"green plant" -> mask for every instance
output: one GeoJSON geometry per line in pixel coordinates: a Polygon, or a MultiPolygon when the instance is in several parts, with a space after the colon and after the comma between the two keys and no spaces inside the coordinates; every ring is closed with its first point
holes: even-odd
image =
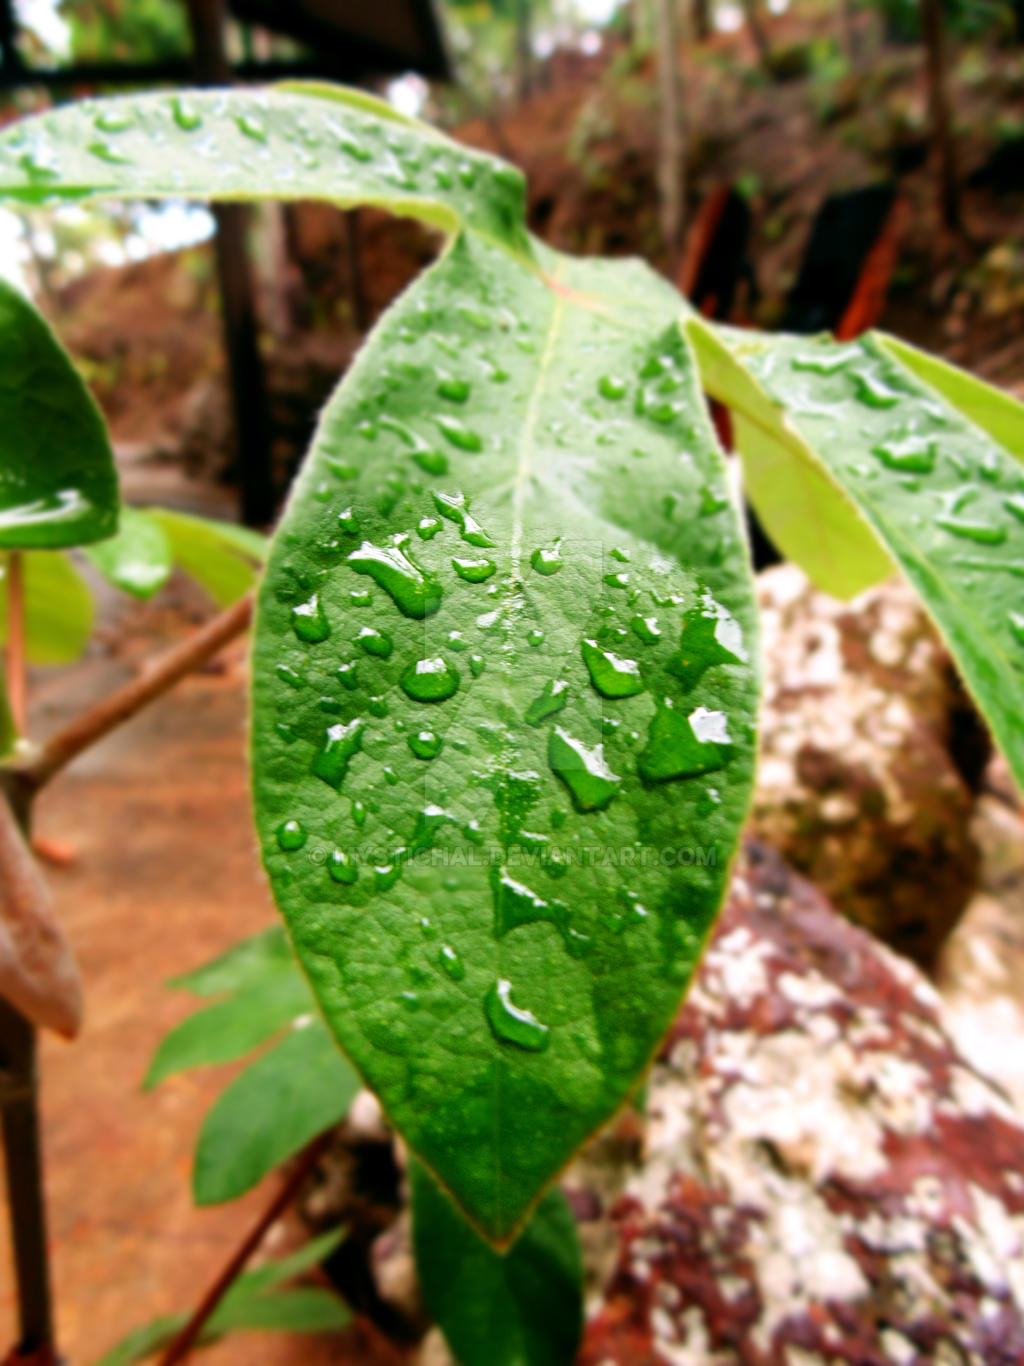
{"type": "MultiPolygon", "coordinates": [[[[1024,426],[1020,404],[965,374],[880,333],[845,344],[712,327],[642,263],[572,259],[526,234],[522,176],[359,93],[301,84],[263,92],[201,92],[86,103],[29,121],[0,134],[0,191],[22,205],[56,197],[319,197],[420,218],[448,235],[441,258],[385,315],[327,406],[274,540],[260,595],[253,656],[252,745],[256,824],[271,885],[324,1020],[419,1161],[412,1189],[421,1220],[446,1224],[482,1295],[508,1296],[531,1330],[510,1335],[508,1363],[569,1359],[573,1332],[538,1344],[536,1299],[550,1278],[512,1274],[524,1247],[547,1248],[569,1283],[572,1254],[552,1253],[546,1230],[566,1227],[545,1191],[581,1143],[632,1094],[679,1003],[723,895],[752,785],[758,691],[756,612],[742,525],[703,392],[731,408],[747,494],[776,544],[823,588],[847,599],[899,568],[920,593],[1019,782],[1024,780],[1024,623],[1018,582],[1024,575],[1024,426]]],[[[458,1316],[478,1312],[472,1303],[452,1304],[435,1288],[433,1304],[465,1365],[499,1359],[458,1316]]]]}

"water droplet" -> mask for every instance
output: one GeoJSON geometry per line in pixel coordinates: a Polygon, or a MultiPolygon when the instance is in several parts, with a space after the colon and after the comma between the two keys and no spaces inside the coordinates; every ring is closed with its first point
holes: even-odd
{"type": "Polygon", "coordinates": [[[440,380],[437,386],[438,395],[453,402],[464,403],[470,398],[471,386],[469,382],[460,378],[444,375],[440,380]]]}
{"type": "Polygon", "coordinates": [[[531,554],[530,561],[532,568],[543,576],[552,576],[560,570],[562,563],[560,556],[560,544],[556,542],[554,546],[550,548],[537,547],[531,554]]]}
{"type": "Polygon", "coordinates": [[[468,427],[459,418],[446,414],[435,415],[435,422],[442,433],[451,444],[460,450],[470,453],[480,453],[483,449],[483,439],[478,433],[468,427]]]}
{"type": "Polygon", "coordinates": [[[105,140],[97,140],[88,144],[88,151],[98,159],[112,165],[126,165],[131,163],[132,158],[105,140]]]}
{"type": "Polygon", "coordinates": [[[432,760],[440,753],[443,743],[442,739],[435,731],[424,729],[408,737],[408,744],[410,749],[415,756],[426,761],[432,760]]]}
{"type": "Polygon", "coordinates": [[[611,401],[616,401],[621,399],[626,395],[628,386],[625,380],[617,376],[605,375],[598,380],[598,388],[601,395],[611,401]]]}
{"type": "Polygon", "coordinates": [[[330,636],[330,627],[323,609],[318,593],[313,593],[307,601],[294,607],[291,614],[292,627],[296,636],[305,643],[320,643],[330,636]]]}
{"type": "Polygon", "coordinates": [[[367,653],[380,658],[387,658],[391,655],[394,643],[388,634],[370,626],[363,626],[353,641],[367,653]]]}
{"type": "Polygon", "coordinates": [[[371,150],[358,143],[348,135],[342,135],[339,139],[339,146],[349,157],[363,164],[370,162],[374,157],[371,150]]]}
{"type": "Polygon", "coordinates": [[[1005,526],[949,515],[939,515],[935,520],[937,525],[948,532],[960,538],[987,545],[1000,545],[1006,540],[1007,532],[1005,526]]]}
{"type": "Polygon", "coordinates": [[[432,495],[435,506],[442,517],[453,522],[459,529],[463,539],[468,543],[481,548],[491,548],[495,543],[482,527],[469,513],[469,504],[464,494],[460,492],[450,495],[434,491],[432,495]]]}
{"type": "Polygon", "coordinates": [[[877,374],[870,370],[853,370],[851,376],[856,397],[866,406],[877,409],[886,409],[896,406],[906,395],[888,384],[877,374]]]}
{"type": "Polygon", "coordinates": [[[135,122],[134,113],[122,106],[102,110],[95,118],[94,123],[95,128],[102,132],[115,133],[125,131],[133,126],[135,122]]]}
{"type": "Polygon", "coordinates": [[[496,565],[486,558],[474,559],[452,557],[451,562],[458,576],[467,582],[478,583],[485,581],[496,572],[496,565]]]}
{"type": "Polygon", "coordinates": [[[489,989],[484,1002],[484,1011],[489,1025],[498,1040],[532,1052],[542,1052],[548,1047],[549,1031],[530,1011],[515,1006],[510,999],[511,983],[506,979],[500,979],[489,989]]]}
{"type": "Polygon", "coordinates": [[[1020,520],[1024,522],[1024,495],[1016,494],[1004,500],[1004,506],[1011,514],[1020,520]]]}
{"type": "Polygon", "coordinates": [[[275,668],[275,672],[280,679],[294,689],[301,689],[304,685],[304,681],[300,675],[292,668],[284,664],[278,664],[275,668]]]}
{"type": "Polygon", "coordinates": [[[375,695],[368,698],[367,708],[372,715],[379,718],[386,717],[388,713],[385,695],[375,695]]]}
{"type": "Polygon", "coordinates": [[[727,509],[730,505],[730,499],[724,490],[718,489],[709,484],[704,484],[700,491],[700,502],[698,506],[698,516],[705,517],[715,515],[727,509]]]}
{"type": "Polygon", "coordinates": [[[437,960],[440,967],[450,979],[456,982],[462,981],[465,977],[466,973],[465,965],[456,950],[450,944],[445,944],[440,947],[437,960]]]}
{"type": "Polygon", "coordinates": [[[623,588],[627,588],[629,584],[629,574],[626,572],[613,572],[603,575],[603,582],[610,587],[623,588]]]}
{"type": "Polygon", "coordinates": [[[351,759],[361,747],[364,724],[359,717],[346,725],[339,723],[328,727],[322,747],[313,760],[312,772],[330,786],[339,791],[343,785],[351,759]]]}
{"type": "Polygon", "coordinates": [[[538,726],[551,716],[563,710],[569,700],[569,684],[564,680],[549,680],[541,693],[527,708],[523,719],[532,726],[538,726]]]}
{"type": "Polygon", "coordinates": [[[1024,645],[1024,614],[1011,610],[1008,614],[1008,620],[1011,632],[1018,644],[1024,645]]]}
{"type": "Polygon", "coordinates": [[[917,434],[912,433],[885,440],[872,448],[872,452],[884,466],[895,471],[914,474],[927,474],[932,472],[937,458],[937,446],[934,439],[917,434]]]}
{"type": "Polygon", "coordinates": [[[31,178],[35,180],[50,180],[60,175],[59,166],[51,149],[32,148],[20,154],[17,158],[17,163],[24,172],[31,178]]]}
{"type": "Polygon", "coordinates": [[[412,854],[423,852],[433,847],[436,835],[440,829],[446,825],[457,824],[455,817],[438,805],[432,804],[422,809],[418,814],[410,848],[412,854]]]}
{"type": "Polygon", "coordinates": [[[186,97],[180,95],[174,97],[172,101],[172,116],[176,125],[185,132],[197,131],[202,125],[203,120],[202,115],[192,101],[186,97]]]}
{"type": "Polygon", "coordinates": [[[621,698],[635,695],[645,690],[637,661],[622,658],[609,651],[602,650],[595,640],[587,639],[582,642],[581,653],[595,688],[607,698],[621,698]]]}
{"type": "Polygon", "coordinates": [[[306,831],[299,821],[290,818],[278,826],[276,833],[277,842],[280,848],[285,851],[293,851],[302,848],[308,837],[306,831]]]}
{"type": "Polygon", "coordinates": [[[791,367],[797,371],[804,371],[827,376],[836,373],[853,362],[863,357],[862,349],[858,346],[838,347],[834,346],[820,352],[812,352],[791,357],[791,367]]]}
{"type": "Polygon", "coordinates": [[[729,743],[723,714],[699,708],[689,717],[676,710],[667,697],[658,706],[649,726],[646,746],[638,758],[638,771],[645,782],[656,783],[691,777],[722,768],[727,756],[723,755],[720,745],[729,743]]]}
{"type": "Polygon", "coordinates": [[[458,672],[441,657],[422,659],[408,666],[401,676],[400,685],[409,697],[420,702],[439,702],[450,698],[458,689],[460,680],[458,672]]]}
{"type": "Polygon", "coordinates": [[[267,133],[262,121],[254,115],[246,113],[241,113],[235,118],[236,126],[243,135],[253,140],[263,143],[267,142],[267,133]]]}
{"type": "Polygon", "coordinates": [[[342,849],[334,848],[327,862],[327,867],[331,879],[337,883],[345,885],[353,885],[358,879],[358,866],[342,849]]]}
{"type": "Polygon", "coordinates": [[[471,672],[474,678],[478,678],[484,671],[486,664],[484,657],[477,653],[469,655],[469,664],[471,672]]]}
{"type": "Polygon", "coordinates": [[[364,826],[367,816],[367,809],[364,803],[359,800],[353,800],[351,813],[354,824],[360,829],[364,826]]]}
{"type": "Polygon", "coordinates": [[[354,515],[353,508],[350,506],[342,510],[338,515],[338,523],[342,530],[348,533],[353,534],[358,531],[358,522],[354,515]]]}
{"type": "Polygon", "coordinates": [[[346,689],[353,692],[358,686],[356,661],[350,661],[338,666],[336,673],[339,680],[346,689]]]}
{"type": "Polygon", "coordinates": [[[738,628],[731,616],[719,614],[717,605],[707,596],[700,605],[691,609],[684,614],[680,649],[667,661],[666,669],[681,681],[685,690],[690,691],[708,669],[718,664],[733,663],[743,659],[742,645],[733,638],[738,628]]]}
{"type": "Polygon", "coordinates": [[[463,652],[469,648],[469,644],[458,630],[451,630],[446,637],[446,643],[449,649],[459,652],[463,652]]]}
{"type": "Polygon", "coordinates": [[[706,817],[717,807],[721,805],[722,799],[717,788],[709,788],[701,793],[696,804],[697,816],[706,817]]]}
{"type": "Polygon", "coordinates": [[[540,646],[543,642],[545,638],[545,634],[543,630],[539,628],[531,628],[527,634],[527,642],[530,646],[535,648],[540,646]]]}
{"type": "Polygon", "coordinates": [[[441,530],[441,522],[436,518],[427,516],[421,519],[416,528],[418,536],[425,541],[432,539],[441,530]]]}
{"type": "Polygon", "coordinates": [[[603,810],[618,793],[620,779],[608,768],[601,745],[592,748],[575,739],[560,727],[555,727],[549,736],[548,761],[553,771],[566,784],[577,810],[584,812],[603,810]]]}
{"type": "Polygon", "coordinates": [[[396,537],[393,546],[379,547],[368,541],[347,557],[347,562],[356,572],[368,575],[389,594],[402,612],[409,617],[422,619],[436,612],[440,606],[442,597],[441,586],[433,576],[425,572],[413,561],[404,548],[407,537],[396,537]]]}
{"type": "Polygon", "coordinates": [[[645,617],[638,615],[632,618],[630,624],[633,631],[645,644],[654,644],[661,636],[661,631],[656,616],[645,617]]]}
{"type": "Polygon", "coordinates": [[[354,607],[366,607],[372,605],[373,599],[372,595],[368,590],[362,589],[352,589],[349,594],[350,605],[354,607]]]}

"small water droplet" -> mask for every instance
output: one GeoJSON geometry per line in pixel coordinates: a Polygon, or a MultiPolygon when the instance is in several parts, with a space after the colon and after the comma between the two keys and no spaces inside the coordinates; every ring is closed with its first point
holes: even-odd
{"type": "Polygon", "coordinates": [[[203,124],[203,116],[193,102],[188,97],[179,95],[174,97],[172,101],[172,116],[176,125],[184,131],[190,132],[198,130],[203,124]]]}
{"type": "Polygon", "coordinates": [[[401,676],[400,685],[409,697],[416,701],[433,703],[448,699],[457,691],[460,681],[458,671],[438,656],[419,660],[408,666],[401,676]]]}
{"type": "Polygon", "coordinates": [[[700,500],[697,511],[699,516],[706,517],[716,515],[730,507],[730,499],[726,492],[709,484],[704,484],[700,491],[700,500]]]}
{"type": "Polygon", "coordinates": [[[662,635],[656,616],[648,616],[636,615],[631,620],[630,625],[635,634],[646,644],[654,644],[662,635]]]}
{"type": "Polygon", "coordinates": [[[358,532],[358,523],[351,506],[342,510],[338,515],[338,523],[342,530],[351,534],[358,532]]]}
{"type": "Polygon", "coordinates": [[[722,768],[726,759],[720,745],[729,743],[723,714],[698,707],[689,717],[674,708],[670,699],[666,698],[658,706],[648,728],[647,743],[638,760],[638,770],[644,782],[657,783],[691,777],[722,768]]]}
{"type": "Polygon", "coordinates": [[[459,529],[463,539],[468,543],[481,548],[491,548],[495,543],[477,521],[470,515],[468,501],[463,493],[447,494],[434,491],[432,495],[435,506],[442,517],[453,522],[459,529]]]}
{"type": "Polygon", "coordinates": [[[474,653],[469,656],[469,664],[471,672],[474,678],[478,678],[484,671],[486,664],[484,657],[478,653],[474,653]]]}
{"type": "Polygon", "coordinates": [[[280,679],[294,689],[300,689],[305,686],[302,678],[294,669],[284,664],[279,664],[275,666],[275,672],[280,679]]]}
{"type": "Polygon", "coordinates": [[[792,356],[791,367],[798,372],[804,371],[827,376],[835,373],[863,357],[863,352],[859,346],[837,347],[831,346],[827,350],[792,356]]]}
{"type": "Polygon", "coordinates": [[[354,824],[360,829],[364,826],[367,816],[367,809],[365,804],[361,800],[353,800],[351,813],[354,824]]]}
{"type": "Polygon", "coordinates": [[[375,695],[368,698],[367,708],[372,715],[379,718],[387,717],[388,713],[385,695],[375,695]]]}
{"type": "Polygon", "coordinates": [[[393,648],[393,641],[388,634],[370,626],[363,626],[354,640],[366,653],[381,658],[387,658],[391,655],[393,648]]]}
{"type": "Polygon", "coordinates": [[[441,751],[443,744],[442,738],[435,731],[424,729],[408,737],[408,744],[410,749],[415,756],[423,760],[428,761],[436,757],[441,751]]]}
{"type": "Polygon", "coordinates": [[[929,474],[934,468],[937,456],[937,445],[935,439],[912,433],[885,440],[872,448],[872,452],[885,467],[895,471],[913,474],[929,474]]]}
{"type": "Polygon", "coordinates": [[[434,419],[440,431],[451,444],[462,451],[470,453],[480,453],[483,449],[483,439],[478,433],[471,429],[460,419],[448,414],[438,414],[434,419]]]}
{"type": "Polygon", "coordinates": [[[547,1048],[549,1041],[549,1030],[528,1010],[515,1006],[511,1000],[511,983],[506,979],[500,979],[489,989],[484,1002],[484,1010],[487,1021],[495,1036],[500,1042],[511,1044],[531,1052],[542,1052],[547,1048]]]}
{"type": "Polygon", "coordinates": [[[625,589],[629,584],[629,574],[626,572],[611,572],[603,575],[603,581],[607,586],[625,589]]]}
{"type": "Polygon", "coordinates": [[[302,642],[315,644],[326,640],[330,634],[330,627],[322,606],[318,593],[313,593],[307,601],[294,607],[291,614],[291,621],[294,633],[302,642]]]}
{"type": "Polygon", "coordinates": [[[336,672],[338,679],[347,690],[354,691],[358,685],[356,661],[350,661],[338,666],[336,672]]]}
{"type": "Polygon", "coordinates": [[[540,646],[543,642],[545,638],[545,634],[543,630],[535,627],[529,630],[527,634],[527,642],[530,646],[535,648],[540,646]]]}
{"type": "Polygon", "coordinates": [[[556,542],[551,548],[539,547],[532,552],[530,559],[531,566],[536,572],[544,576],[552,576],[560,570],[562,563],[560,556],[560,543],[556,542]]]}
{"type": "Polygon", "coordinates": [[[406,616],[422,619],[436,612],[440,606],[442,598],[441,586],[434,577],[420,568],[404,550],[408,537],[396,537],[393,546],[379,547],[365,540],[359,549],[348,555],[347,562],[356,572],[368,575],[391,596],[394,602],[406,616]]]}
{"type": "Polygon", "coordinates": [[[88,151],[98,159],[112,165],[126,165],[131,164],[131,157],[115,147],[109,142],[105,140],[97,140],[88,144],[88,151]]]}
{"type": "Polygon", "coordinates": [[[637,661],[622,658],[609,651],[602,650],[595,640],[587,639],[582,642],[581,653],[595,688],[607,698],[622,698],[635,695],[645,690],[637,661]]]}
{"type": "Polygon", "coordinates": [[[368,590],[362,589],[354,589],[349,592],[349,597],[350,605],[354,607],[367,607],[372,605],[373,599],[372,595],[368,590]]]}
{"type": "Polygon", "coordinates": [[[439,381],[437,388],[438,395],[453,402],[464,403],[468,401],[471,391],[471,384],[466,380],[448,375],[444,375],[439,381]]]}
{"type": "Polygon", "coordinates": [[[358,866],[345,851],[335,848],[328,859],[327,866],[331,879],[337,883],[344,885],[352,885],[358,880],[358,866]]]}
{"type": "Polygon", "coordinates": [[[549,680],[540,694],[528,707],[524,715],[525,721],[532,726],[538,726],[551,716],[563,710],[569,699],[569,684],[564,680],[549,680]]]}
{"type": "Polygon", "coordinates": [[[1004,526],[956,516],[940,515],[935,520],[938,526],[955,536],[981,544],[1000,545],[1006,540],[1007,531],[1004,526]]]}
{"type": "Polygon", "coordinates": [[[247,113],[241,113],[235,117],[236,126],[243,135],[253,140],[263,143],[267,142],[267,132],[262,122],[257,116],[247,113]]]}
{"type": "Polygon", "coordinates": [[[1008,620],[1011,632],[1018,644],[1024,645],[1024,614],[1011,610],[1008,614],[1008,620]]]}
{"type": "Polygon", "coordinates": [[[469,648],[469,644],[458,630],[453,630],[448,633],[446,640],[447,647],[457,652],[463,652],[469,648]]]}
{"type": "Polygon", "coordinates": [[[485,558],[475,559],[452,557],[451,563],[458,576],[467,582],[476,583],[484,582],[496,572],[496,565],[491,561],[485,558]]]}
{"type": "Polygon", "coordinates": [[[616,401],[621,399],[626,395],[628,388],[627,382],[618,376],[602,375],[598,382],[598,388],[601,395],[611,401],[616,401]]]}
{"type": "Polygon", "coordinates": [[[1004,500],[1004,505],[1007,510],[1019,520],[1024,521],[1024,495],[1016,494],[1004,500]]]}
{"type": "Polygon", "coordinates": [[[450,944],[443,944],[440,949],[438,955],[438,964],[448,977],[457,983],[465,978],[466,972],[465,965],[456,950],[450,944]]]}
{"type": "Polygon", "coordinates": [[[866,406],[876,409],[887,409],[895,406],[907,396],[888,384],[881,376],[870,370],[853,370],[851,376],[856,397],[866,406]]]}
{"type": "Polygon", "coordinates": [[[135,116],[130,110],[120,106],[102,110],[94,119],[94,127],[101,132],[115,133],[125,131],[133,126],[135,122],[135,116]]]}
{"type": "Polygon", "coordinates": [[[343,786],[351,758],[361,749],[364,724],[359,717],[346,725],[339,723],[328,727],[322,747],[313,760],[312,772],[337,791],[343,786]]]}
{"type": "Polygon", "coordinates": [[[560,727],[556,727],[549,733],[548,760],[553,771],[566,784],[577,810],[584,812],[603,810],[618,793],[620,780],[609,768],[605,760],[602,744],[591,748],[574,738],[560,727]]]}
{"type": "Polygon", "coordinates": [[[441,530],[441,523],[437,518],[426,516],[420,520],[416,528],[418,536],[425,541],[432,539],[441,530]]]}
{"type": "Polygon", "coordinates": [[[277,842],[280,848],[285,851],[294,851],[303,847],[308,837],[306,831],[299,821],[290,818],[278,826],[276,833],[277,842]]]}

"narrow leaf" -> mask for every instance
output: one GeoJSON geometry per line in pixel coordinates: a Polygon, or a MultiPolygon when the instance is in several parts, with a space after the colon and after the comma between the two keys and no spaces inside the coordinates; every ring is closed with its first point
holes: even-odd
{"type": "Polygon", "coordinates": [[[0,547],[53,549],[81,544],[108,536],[116,529],[118,509],[117,479],[105,425],[96,404],[67,355],[33,305],[0,278],[0,547]]]}
{"type": "Polygon", "coordinates": [[[303,1333],[340,1331],[349,1325],[353,1316],[334,1291],[318,1287],[302,1287],[269,1294],[226,1300],[211,1318],[211,1333],[217,1336],[229,1331],[275,1330],[303,1333]]]}
{"type": "Polygon", "coordinates": [[[1020,784],[1024,786],[1024,488],[1024,474],[1018,461],[901,362],[887,345],[870,335],[844,346],[803,338],[735,334],[734,353],[753,381],[852,501],[915,589],[946,641],[967,684],[1020,784]]]}
{"type": "Polygon", "coordinates": [[[414,1244],[418,1273],[426,1305],[443,1332],[460,1366],[569,1366],[574,1361],[583,1328],[582,1261],[575,1219],[560,1189],[553,1188],[544,1197],[510,1250],[499,1253],[475,1231],[419,1162],[411,1165],[414,1244]]]}
{"type": "Polygon", "coordinates": [[[169,985],[202,996],[215,996],[257,985],[275,978],[278,974],[295,972],[295,961],[283,927],[274,926],[233,945],[224,953],[186,974],[170,979],[169,985]]]}
{"type": "Polygon", "coordinates": [[[312,1017],[246,1068],[220,1095],[204,1120],[195,1155],[193,1188],[196,1204],[207,1205],[232,1200],[254,1186],[280,1163],[344,1116],[360,1084],[318,1018],[312,1017]]]}
{"type": "Polygon", "coordinates": [[[572,1151],[626,1098],[671,1019],[719,903],[748,798],[754,747],[754,610],[743,539],[670,290],[638,264],[571,261],[544,254],[551,283],[468,234],[388,314],[329,404],[275,543],[259,604],[254,659],[254,780],[258,829],[276,896],[330,1025],[407,1140],[488,1236],[507,1240],[572,1151]]]}
{"type": "Polygon", "coordinates": [[[121,510],[119,530],[116,535],[87,548],[85,554],[98,571],[117,588],[143,600],[151,598],[166,582],[173,568],[170,543],[160,524],[144,512],[126,507],[121,510]]]}
{"type": "Polygon", "coordinates": [[[236,525],[153,507],[148,514],[166,536],[175,564],[204,588],[219,606],[227,606],[242,596],[252,587],[266,548],[265,538],[236,525]]]}
{"type": "MultiPolygon", "coordinates": [[[[92,633],[95,610],[92,594],[66,554],[52,551],[29,551],[22,554],[26,653],[30,663],[40,665],[61,665],[74,662],[84,652],[92,633]]],[[[7,618],[6,559],[0,569],[0,644],[6,646],[8,637],[7,618]]]]}
{"type": "Polygon", "coordinates": [[[770,539],[784,556],[800,566],[821,589],[845,601],[890,576],[894,567],[856,505],[785,412],[743,364],[743,357],[752,333],[712,327],[702,319],[691,315],[685,324],[698,356],[703,384],[708,393],[732,409],[734,442],[743,459],[744,489],[770,539]]]}

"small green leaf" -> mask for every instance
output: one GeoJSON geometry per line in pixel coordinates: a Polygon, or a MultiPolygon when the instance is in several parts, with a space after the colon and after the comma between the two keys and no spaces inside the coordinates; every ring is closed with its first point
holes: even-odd
{"type": "Polygon", "coordinates": [[[276,1166],[344,1117],[360,1083],[318,1018],[312,1016],[244,1070],[219,1096],[203,1123],[195,1155],[193,1188],[196,1204],[207,1205],[232,1200],[254,1186],[276,1166]]]}
{"type": "Polygon", "coordinates": [[[173,565],[170,543],[163,529],[152,517],[141,511],[126,507],[121,510],[120,526],[116,535],[87,548],[86,555],[99,572],[116,587],[140,599],[149,599],[164,585],[171,573],[173,565]]]}
{"type": "Polygon", "coordinates": [[[583,1319],[581,1255],[575,1219],[561,1191],[555,1188],[546,1193],[518,1238],[506,1252],[497,1251],[475,1231],[418,1161],[411,1164],[413,1228],[418,1274],[427,1307],[442,1330],[460,1366],[572,1366],[580,1341],[583,1319]]]}
{"type": "Polygon", "coordinates": [[[296,970],[294,957],[283,927],[276,925],[264,931],[240,941],[216,958],[186,974],[170,979],[169,985],[202,996],[216,996],[262,984],[281,974],[289,975],[296,970]]]}
{"type": "Polygon", "coordinates": [[[58,549],[106,538],[116,530],[118,514],[117,478],[105,425],[96,404],[62,347],[32,305],[0,278],[0,547],[58,549]]]}
{"type": "Polygon", "coordinates": [[[204,588],[219,606],[227,606],[245,594],[252,587],[266,551],[266,540],[257,533],[233,524],[155,508],[147,509],[150,517],[162,530],[168,540],[175,564],[204,588]]]}
{"type": "Polygon", "coordinates": [[[744,363],[752,332],[713,327],[694,315],[685,323],[698,357],[705,390],[732,410],[734,442],[743,459],[744,488],[766,532],[784,557],[799,565],[819,588],[845,601],[890,576],[895,568],[853,500],[824,464],[798,428],[788,421],[786,411],[744,363]]]}
{"type": "MultiPolygon", "coordinates": [[[[66,554],[56,551],[22,551],[26,654],[30,663],[38,665],[61,665],[74,662],[84,652],[92,633],[95,610],[92,594],[66,554]]],[[[0,569],[0,644],[6,646],[8,637],[7,564],[5,556],[0,569]]]]}
{"type": "Polygon", "coordinates": [[[225,999],[192,1014],[162,1039],[143,1083],[144,1089],[150,1089],[171,1075],[196,1067],[230,1061],[245,1055],[300,1016],[311,1012],[313,1004],[308,986],[296,967],[291,974],[279,974],[267,981],[248,987],[225,999]]]}

